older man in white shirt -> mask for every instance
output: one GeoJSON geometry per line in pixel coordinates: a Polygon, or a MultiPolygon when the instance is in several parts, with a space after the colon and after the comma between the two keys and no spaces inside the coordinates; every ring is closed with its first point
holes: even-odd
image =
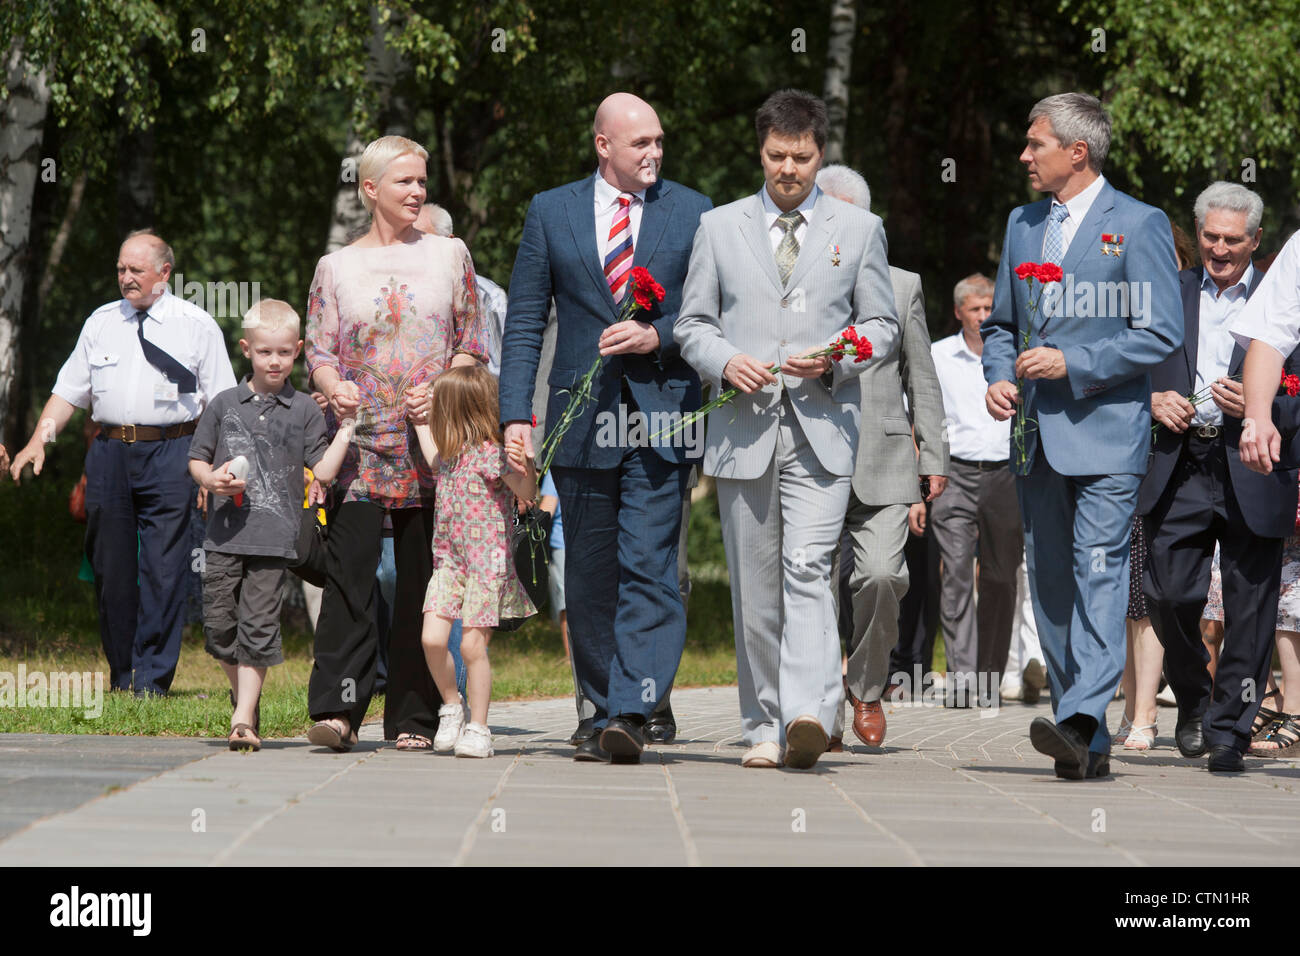
{"type": "MultiPolygon", "coordinates": [[[[986,389],[982,365],[983,341],[978,330],[992,310],[993,281],[978,273],[961,280],[954,289],[954,309],[962,331],[932,344],[932,355],[943,395],[951,463],[948,491],[932,504],[930,520],[944,566],[941,587],[940,614],[950,675],[946,702],[953,707],[975,704],[976,674],[982,675],[985,702],[994,704],[1007,659],[1016,604],[1016,574],[1023,554],[1023,538],[1013,475],[1008,468],[1009,422],[993,420],[983,401],[986,389]],[[979,565],[977,602],[974,565],[978,545],[979,565]]],[[[1026,662],[1026,685],[1036,691],[1046,682],[1041,663],[1026,662]]]]}
{"type": "Polygon", "coordinates": [[[191,497],[197,491],[188,471],[188,450],[197,420],[212,397],[236,384],[222,331],[208,312],[171,294],[166,286],[175,264],[171,248],[157,235],[144,231],[130,234],[118,253],[117,276],[123,299],[101,306],[86,320],[73,353],[64,364],[29,443],[15,455],[11,470],[15,482],[29,462],[38,476],[44,464],[44,445],[52,441],[78,408],[89,408],[100,429],[86,456],[87,550],[94,573],[102,640],[113,689],[134,690],[138,697],[167,693],[179,659],[187,574],[193,572],[188,533],[191,497]]]}

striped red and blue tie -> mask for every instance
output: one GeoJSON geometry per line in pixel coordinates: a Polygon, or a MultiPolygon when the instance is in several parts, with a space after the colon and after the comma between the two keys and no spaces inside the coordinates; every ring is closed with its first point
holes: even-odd
{"type": "Polygon", "coordinates": [[[615,212],[609,233],[604,261],[604,273],[615,303],[620,302],[626,291],[628,277],[632,267],[633,249],[629,207],[633,197],[629,194],[623,193],[618,196],[619,207],[615,212]]]}

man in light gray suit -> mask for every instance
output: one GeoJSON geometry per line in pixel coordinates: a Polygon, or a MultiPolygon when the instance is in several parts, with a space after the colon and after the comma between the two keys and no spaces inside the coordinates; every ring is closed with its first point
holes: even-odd
{"type": "MultiPolygon", "coordinates": [[[[940,496],[947,482],[948,450],[944,435],[944,405],[932,358],[920,278],[917,274],[889,266],[890,285],[901,328],[901,349],[886,360],[869,362],[860,378],[861,402],[860,439],[852,481],[845,531],[852,541],[853,566],[850,580],[853,626],[845,685],[853,713],[853,731],[865,745],[881,746],[886,732],[886,719],[880,699],[888,678],[890,652],[898,642],[900,603],[910,584],[904,554],[912,505],[931,500],[940,496]]],[[[818,171],[817,184],[826,194],[869,211],[871,194],[864,177],[844,165],[829,165],[818,171]]],[[[841,711],[831,742],[840,737],[841,711]]]]}
{"type": "Polygon", "coordinates": [[[859,375],[865,364],[805,356],[833,342],[848,325],[872,342],[876,362],[888,359],[898,344],[898,325],[888,278],[884,229],[877,216],[823,194],[815,185],[828,130],[824,103],[807,93],[787,89],[771,95],[756,115],[756,129],[766,184],[758,194],[702,214],[674,333],[685,358],[716,391],[735,385],[743,394],[709,421],[702,469],[716,479],[731,583],[746,767],[811,768],[827,747],[829,730],[843,704],[838,633],[829,573],[847,505],[859,437],[859,375]]]}

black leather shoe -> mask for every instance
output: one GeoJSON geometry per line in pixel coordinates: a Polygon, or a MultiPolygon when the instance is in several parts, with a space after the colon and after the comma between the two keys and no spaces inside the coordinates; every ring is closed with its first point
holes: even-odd
{"type": "Polygon", "coordinates": [[[1220,744],[1209,749],[1208,770],[1213,773],[1238,773],[1243,772],[1245,768],[1242,754],[1238,749],[1230,745],[1220,744]]]}
{"type": "Polygon", "coordinates": [[[613,763],[638,763],[645,744],[645,738],[643,732],[644,718],[637,716],[619,716],[611,718],[600,736],[599,746],[609,752],[613,763]]]}
{"type": "Polygon", "coordinates": [[[577,746],[588,740],[592,739],[596,733],[594,722],[594,718],[585,718],[580,721],[569,740],[570,745],[577,746]]]}
{"type": "Polygon", "coordinates": [[[1110,772],[1109,755],[1090,751],[1089,756],[1086,774],[1086,779],[1103,778],[1109,776],[1110,772]]]}
{"type": "Polygon", "coordinates": [[[674,716],[670,707],[662,714],[652,714],[643,728],[643,734],[647,744],[671,744],[675,739],[677,730],[674,716]]]}
{"type": "Polygon", "coordinates": [[[1191,758],[1198,757],[1205,754],[1207,750],[1203,734],[1203,720],[1201,716],[1197,716],[1185,718],[1180,714],[1176,725],[1175,738],[1178,749],[1183,756],[1191,758]]]}
{"type": "Polygon", "coordinates": [[[580,762],[594,762],[609,763],[611,759],[610,753],[601,747],[597,738],[592,736],[578,745],[574,754],[574,760],[580,762]]]}
{"type": "Polygon", "coordinates": [[[1088,742],[1073,728],[1066,724],[1057,724],[1044,717],[1037,717],[1030,725],[1031,744],[1039,752],[1054,758],[1056,776],[1077,781],[1085,779],[1089,765],[1088,742]]]}

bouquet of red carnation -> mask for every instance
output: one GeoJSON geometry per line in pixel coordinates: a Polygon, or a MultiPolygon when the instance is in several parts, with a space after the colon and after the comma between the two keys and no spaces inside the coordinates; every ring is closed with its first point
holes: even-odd
{"type": "MultiPolygon", "coordinates": [[[[1050,283],[1062,281],[1063,273],[1059,265],[1048,263],[1023,262],[1013,269],[1017,277],[1028,284],[1030,297],[1028,302],[1029,318],[1026,326],[1022,331],[1017,355],[1030,348],[1033,331],[1033,320],[1041,301],[1042,291],[1036,301],[1033,297],[1033,284],[1036,279],[1045,286],[1050,283]]],[[[1025,434],[1033,422],[1027,418],[1023,397],[1024,381],[1022,377],[1017,377],[1018,402],[1013,429],[1013,434],[1019,466],[1026,463],[1025,434]]]]}
{"type": "MultiPolygon", "coordinates": [[[[591,400],[593,384],[605,360],[604,355],[598,355],[594,363],[583,377],[569,390],[570,400],[559,420],[540,447],[537,477],[539,483],[549,468],[562,437],[591,400]]],[[[618,322],[632,319],[638,310],[651,311],[655,302],[661,302],[665,296],[665,290],[644,267],[634,267],[631,271],[623,298],[618,322]]]]}
{"type": "MultiPolygon", "coordinates": [[[[855,328],[850,326],[841,333],[834,342],[823,348],[797,357],[807,359],[828,356],[835,362],[841,361],[845,355],[852,355],[855,363],[864,362],[871,358],[873,353],[872,346],[869,340],[859,334],[855,328]]],[[[714,410],[730,403],[742,392],[738,387],[732,387],[722,392],[695,412],[684,416],[680,422],[651,436],[651,441],[661,437],[668,437],[702,419],[714,410]]],[[[769,372],[775,373],[780,366],[775,364],[768,367],[769,372]]]]}

